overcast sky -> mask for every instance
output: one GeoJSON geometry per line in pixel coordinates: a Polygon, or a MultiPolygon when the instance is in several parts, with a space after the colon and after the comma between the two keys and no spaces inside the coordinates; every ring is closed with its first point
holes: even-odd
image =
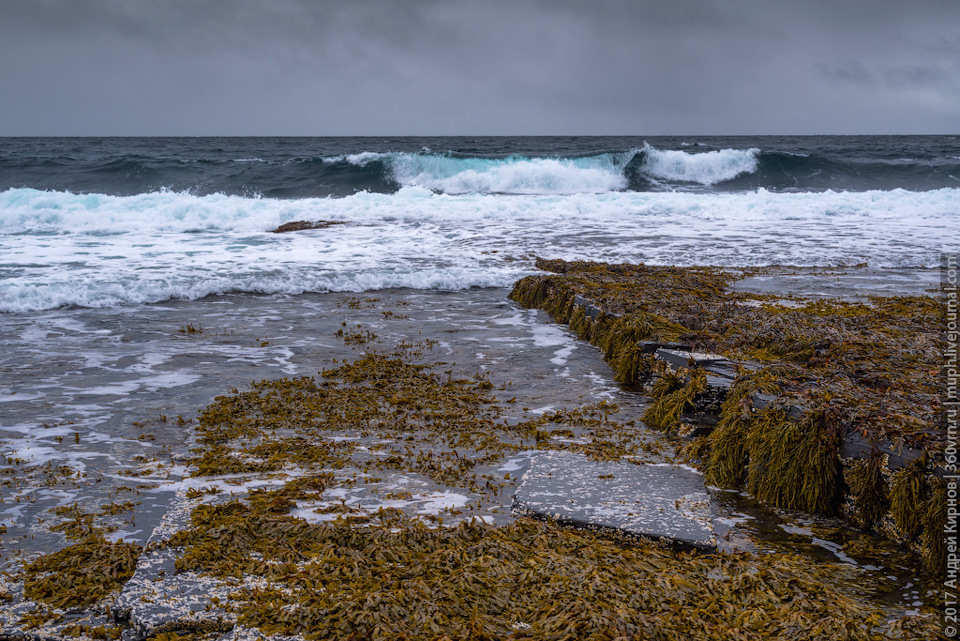
{"type": "Polygon", "coordinates": [[[0,0],[0,135],[403,135],[960,133],[960,0],[660,0],[0,0]]]}

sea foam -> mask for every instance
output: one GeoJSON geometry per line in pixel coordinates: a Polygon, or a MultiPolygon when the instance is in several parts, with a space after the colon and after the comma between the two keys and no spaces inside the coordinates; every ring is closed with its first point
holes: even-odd
{"type": "Polygon", "coordinates": [[[654,178],[674,182],[689,182],[704,185],[712,185],[733,179],[743,174],[753,173],[757,170],[759,149],[725,149],[695,153],[689,153],[678,150],[660,150],[646,144],[643,150],[644,156],[642,167],[643,173],[654,178]]]}
{"type": "Polygon", "coordinates": [[[633,154],[604,154],[580,158],[540,158],[510,157],[502,159],[478,158],[462,158],[432,154],[391,154],[389,164],[394,180],[405,186],[417,186],[448,194],[486,193],[491,194],[529,194],[533,195],[591,193],[599,193],[624,189],[628,185],[622,169],[633,154]]]}
{"type": "Polygon", "coordinates": [[[865,262],[875,267],[936,266],[940,250],[960,250],[960,240],[944,236],[943,230],[954,227],[959,190],[796,193],[755,192],[708,194],[677,192],[611,192],[598,194],[540,195],[439,194],[424,187],[410,186],[393,194],[361,193],[349,197],[288,200],[160,192],[124,197],[17,189],[0,192],[0,312],[30,311],[73,305],[93,307],[199,297],[226,292],[298,293],[312,291],[363,291],[394,287],[455,290],[473,287],[506,286],[533,270],[533,256],[662,264],[741,266],[775,263],[824,266],[865,262]],[[278,225],[295,220],[333,220],[347,223],[318,230],[283,234],[268,233],[278,225]]]}

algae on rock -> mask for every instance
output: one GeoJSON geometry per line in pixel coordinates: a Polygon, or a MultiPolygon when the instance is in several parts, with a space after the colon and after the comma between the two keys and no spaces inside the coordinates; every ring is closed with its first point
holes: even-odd
{"type": "Polygon", "coordinates": [[[653,404],[644,416],[645,422],[661,429],[676,429],[681,415],[691,409],[704,384],[702,371],[662,372],[638,341],[682,341],[689,349],[716,353],[734,361],[751,360],[763,369],[741,373],[727,394],[715,429],[698,447],[708,480],[724,488],[744,487],[760,499],[782,507],[829,514],[839,513],[850,495],[854,518],[867,526],[891,519],[908,540],[919,540],[930,570],[941,566],[937,525],[943,518],[934,472],[943,441],[937,418],[944,412],[935,376],[944,342],[938,331],[939,302],[931,296],[869,297],[868,301],[814,300],[732,291],[728,285],[747,274],[776,273],[778,268],[729,271],[705,267],[685,268],[539,260],[537,266],[552,273],[518,280],[510,297],[526,307],[539,307],[602,350],[620,382],[637,385],[660,373],[652,391],[653,404]],[[840,460],[840,444],[853,435],[892,449],[911,447],[926,453],[916,464],[895,474],[888,489],[885,459],[878,456],[862,463],[840,460]],[[760,411],[753,407],[757,395],[772,395],[774,402],[760,411]]]}

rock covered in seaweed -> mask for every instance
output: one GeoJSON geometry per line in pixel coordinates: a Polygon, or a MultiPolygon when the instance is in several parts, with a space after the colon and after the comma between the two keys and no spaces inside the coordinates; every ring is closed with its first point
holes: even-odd
{"type": "MultiPolygon", "coordinates": [[[[757,497],[778,506],[830,514],[842,511],[862,524],[871,524],[908,543],[918,541],[931,570],[939,568],[938,541],[897,531],[895,519],[886,516],[888,504],[896,514],[906,492],[886,494],[896,472],[925,453],[920,485],[935,489],[943,438],[936,421],[943,409],[935,376],[943,344],[938,332],[939,302],[930,296],[870,297],[867,302],[792,299],[734,291],[728,286],[740,277],[763,270],[727,271],[704,267],[682,268],[538,260],[538,267],[555,273],[528,277],[517,283],[510,297],[524,306],[542,308],[586,340],[599,346],[621,382],[635,384],[657,379],[652,389],[653,403],[643,420],[662,429],[677,430],[685,416],[695,414],[714,373],[702,362],[683,367],[666,366],[651,354],[650,343],[680,342],[687,350],[712,352],[734,363],[752,362],[756,365],[730,368],[736,375],[724,391],[717,426],[699,447],[709,481],[725,487],[744,487],[757,497]],[[851,489],[843,471],[876,452],[879,467],[851,489]]],[[[928,490],[929,498],[910,506],[929,516],[927,534],[941,530],[936,491],[928,490]]],[[[690,358],[684,351],[674,358],[690,358]]]]}

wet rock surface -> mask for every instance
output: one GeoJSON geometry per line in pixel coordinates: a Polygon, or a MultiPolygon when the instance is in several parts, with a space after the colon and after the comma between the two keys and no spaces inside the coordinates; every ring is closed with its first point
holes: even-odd
{"type": "Polygon", "coordinates": [[[271,231],[274,233],[283,233],[309,230],[324,229],[336,225],[342,225],[347,223],[341,221],[292,221],[281,225],[271,231]]]}
{"type": "MultiPolygon", "coordinates": [[[[706,586],[724,573],[712,556],[676,556],[659,545],[708,550],[727,532],[722,549],[754,549],[747,508],[711,503],[700,475],[674,463],[661,438],[638,421],[647,401],[633,388],[614,385],[602,355],[537,313],[506,302],[502,291],[448,294],[393,293],[394,299],[306,296],[288,300],[266,297],[223,297],[206,317],[191,316],[192,303],[159,305],[135,326],[106,310],[76,314],[90,326],[72,325],[62,354],[62,373],[51,360],[37,399],[25,396],[7,405],[24,427],[39,408],[69,407],[71,423],[27,433],[17,453],[72,464],[62,483],[52,485],[37,459],[9,465],[32,474],[3,488],[11,534],[4,539],[8,576],[0,585],[11,601],[0,605],[1,636],[44,638],[189,638],[204,641],[289,638],[299,615],[318,630],[329,623],[323,609],[299,598],[298,585],[319,596],[351,558],[359,568],[337,578],[345,609],[362,630],[366,598],[379,598],[395,623],[410,620],[398,604],[414,580],[429,582],[428,597],[408,611],[423,612],[448,599],[455,586],[499,586],[457,593],[457,598],[486,599],[491,612],[504,612],[503,595],[532,594],[519,620],[483,615],[473,622],[507,634],[518,621],[544,636],[570,607],[605,608],[603,599],[581,601],[583,580],[615,587],[631,580],[634,613],[652,617],[667,602],[687,613],[695,603],[681,599],[686,581],[700,585],[695,604],[711,596],[706,586]],[[90,610],[58,613],[25,599],[16,579],[17,552],[45,553],[64,545],[49,512],[74,503],[88,507],[111,537],[146,544],[133,575],[119,591],[90,610]],[[370,405],[372,423],[332,431],[304,418],[311,404],[271,405],[289,392],[306,393],[305,401],[331,393],[340,384],[344,395],[384,389],[370,405]],[[420,425],[413,392],[423,380],[448,392],[466,389],[470,394],[450,397],[503,415],[463,426],[463,404],[445,413],[459,428],[429,432],[385,427],[403,414],[406,428],[420,425]],[[213,406],[238,412],[224,415],[223,429],[252,429],[228,451],[203,463],[225,468],[198,474],[192,411],[214,398],[213,406]],[[88,387],[116,402],[81,405],[94,396],[76,390],[70,353],[85,341],[105,353],[87,361],[83,373],[88,387]],[[418,567],[403,555],[423,540],[442,551],[436,573],[410,578],[402,568],[418,567]],[[386,367],[372,355],[402,342],[407,357],[429,364],[430,379],[398,366],[386,367]],[[320,559],[307,553],[292,564],[285,550],[308,549],[302,541],[329,540],[338,560],[319,573],[320,559]],[[283,537],[289,526],[303,535],[281,550],[244,529],[249,522],[264,526],[260,538],[283,537]],[[106,498],[131,501],[131,512],[109,517],[97,512],[106,498]],[[539,573],[525,589],[499,583],[529,566],[539,573]],[[305,492],[302,473],[324,474],[342,457],[342,465],[305,492]],[[512,505],[529,514],[552,514],[551,522],[535,524],[509,512],[512,505]],[[369,528],[376,543],[360,554],[353,537],[369,528]],[[661,584],[646,582],[648,571],[679,584],[660,594],[661,584]],[[292,458],[280,466],[265,455],[265,444],[292,458]],[[100,330],[124,333],[104,350],[100,330]],[[392,387],[391,377],[404,371],[411,384],[392,387]],[[251,473],[224,474],[232,459],[251,473]],[[284,375],[290,381],[249,385],[250,378],[277,379],[284,375]],[[559,600],[564,604],[554,615],[536,618],[559,600]],[[551,592],[553,583],[574,586],[570,591],[551,592]],[[498,443],[483,439],[502,430],[498,443]],[[256,421],[244,413],[257,407],[256,421]],[[313,447],[315,460],[301,457],[313,447]],[[47,621],[33,626],[30,615],[47,621]]],[[[821,585],[814,565],[746,556],[730,579],[762,569],[821,585]]],[[[861,620],[874,604],[855,593],[856,606],[842,615],[847,622],[861,620]]],[[[764,614],[771,627],[793,608],[786,599],[764,614]]],[[[637,345],[647,354],[684,347],[677,341],[655,341],[656,347],[637,345]]],[[[825,617],[825,604],[811,603],[810,617],[825,617]]],[[[658,625],[683,627],[681,620],[657,619],[658,625]]],[[[720,583],[728,599],[743,593],[720,583]]],[[[861,571],[850,564],[841,574],[861,571]]]]}
{"type": "Polygon", "coordinates": [[[582,455],[566,452],[545,452],[534,456],[530,468],[523,476],[514,496],[513,510],[518,514],[551,520],[574,527],[613,530],[628,536],[639,536],[670,544],[709,550],[717,547],[712,521],[710,498],[704,487],[702,475],[688,468],[667,464],[635,464],[628,462],[592,461],[582,455]]]}

